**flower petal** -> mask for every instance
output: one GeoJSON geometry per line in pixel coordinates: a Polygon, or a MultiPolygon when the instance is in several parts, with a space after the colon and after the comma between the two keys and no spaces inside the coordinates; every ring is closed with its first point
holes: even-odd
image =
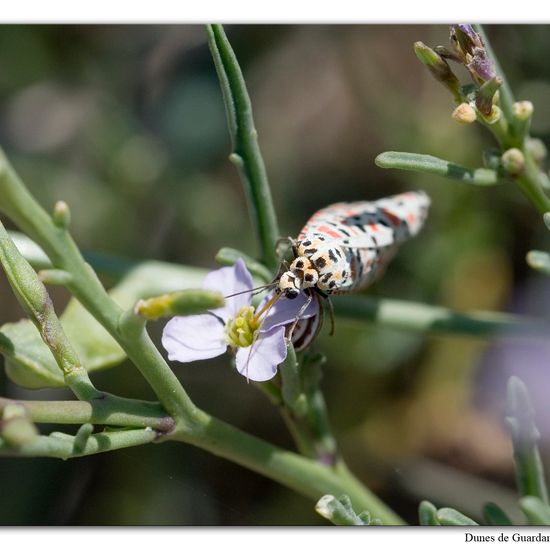
{"type": "Polygon", "coordinates": [[[182,362],[187,362],[212,358],[224,353],[227,348],[223,326],[219,319],[209,313],[199,315],[174,317],[165,326],[162,337],[162,344],[168,353],[168,359],[182,362]]]}
{"type": "Polygon", "coordinates": [[[287,353],[286,342],[284,336],[285,330],[282,326],[265,333],[261,333],[256,341],[252,346],[245,348],[239,348],[236,355],[236,367],[239,373],[251,380],[260,382],[268,380],[274,377],[277,372],[277,366],[285,360],[287,353]]]}
{"type": "MultiPolygon", "coordinates": [[[[253,287],[253,280],[243,261],[240,257],[234,265],[235,266],[221,268],[210,272],[205,278],[203,284],[204,289],[219,291],[226,296],[245,291],[250,291],[253,287]]],[[[211,311],[226,322],[231,318],[235,317],[237,313],[242,307],[251,305],[251,293],[245,293],[226,299],[225,306],[211,311]]]]}
{"type": "MultiPolygon", "coordinates": [[[[261,328],[260,332],[265,332],[270,330],[275,327],[292,324],[295,321],[301,309],[305,304],[308,298],[305,293],[301,292],[295,299],[288,299],[283,297],[278,300],[269,312],[261,328]]],[[[319,314],[319,306],[318,299],[315,295],[304,312],[300,317],[300,319],[310,318],[319,314]]],[[[261,304],[259,305],[258,310],[266,303],[273,293],[271,293],[263,299],[261,304]]]]}

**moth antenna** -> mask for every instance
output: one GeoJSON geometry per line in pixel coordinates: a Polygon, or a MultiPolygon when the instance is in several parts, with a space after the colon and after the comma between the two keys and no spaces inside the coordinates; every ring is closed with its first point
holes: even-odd
{"type": "Polygon", "coordinates": [[[278,281],[274,281],[274,282],[258,287],[239,292],[225,296],[224,295],[224,299],[230,298],[236,296],[248,293],[250,293],[254,295],[262,291],[272,287],[276,286],[277,282],[278,281]]]}

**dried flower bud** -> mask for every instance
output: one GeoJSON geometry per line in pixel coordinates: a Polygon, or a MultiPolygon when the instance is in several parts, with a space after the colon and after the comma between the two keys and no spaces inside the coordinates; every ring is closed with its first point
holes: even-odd
{"type": "Polygon", "coordinates": [[[461,103],[453,112],[451,116],[453,120],[461,124],[469,124],[474,123],[477,117],[475,109],[467,103],[461,103]]]}
{"type": "Polygon", "coordinates": [[[509,174],[513,176],[517,176],[523,171],[525,164],[525,159],[524,155],[521,150],[515,148],[511,148],[504,152],[502,156],[502,165],[505,171],[509,174]]]}
{"type": "Polygon", "coordinates": [[[489,80],[496,76],[494,65],[487,53],[481,36],[475,31],[471,25],[463,25],[451,25],[450,37],[457,55],[468,70],[476,82],[481,83],[489,80]]]}

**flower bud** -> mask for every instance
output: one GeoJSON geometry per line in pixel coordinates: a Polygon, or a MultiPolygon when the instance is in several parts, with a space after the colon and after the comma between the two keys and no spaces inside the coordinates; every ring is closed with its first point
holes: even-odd
{"type": "Polygon", "coordinates": [[[453,120],[461,124],[469,124],[474,123],[477,117],[475,109],[467,103],[461,103],[453,112],[451,116],[453,120]]]}
{"type": "Polygon", "coordinates": [[[475,31],[471,25],[451,25],[450,34],[450,38],[456,53],[470,73],[475,82],[482,83],[488,81],[496,76],[494,65],[487,53],[481,36],[475,31]]]}
{"type": "Polygon", "coordinates": [[[52,218],[56,226],[66,229],[70,226],[71,215],[69,207],[65,201],[57,201],[54,207],[52,218]]]}
{"type": "Polygon", "coordinates": [[[417,57],[423,64],[427,66],[433,76],[448,88],[454,96],[457,101],[461,101],[460,84],[458,79],[452,71],[445,59],[435,51],[421,42],[415,42],[414,47],[415,53],[417,57]]]}
{"type": "Polygon", "coordinates": [[[502,156],[502,165],[505,171],[509,174],[513,176],[517,176],[523,171],[525,164],[525,159],[524,155],[521,150],[515,148],[511,148],[504,152],[502,156]]]}
{"type": "Polygon", "coordinates": [[[518,120],[525,121],[529,120],[532,117],[534,109],[533,103],[529,101],[518,101],[513,104],[512,108],[513,114],[518,120]]]}

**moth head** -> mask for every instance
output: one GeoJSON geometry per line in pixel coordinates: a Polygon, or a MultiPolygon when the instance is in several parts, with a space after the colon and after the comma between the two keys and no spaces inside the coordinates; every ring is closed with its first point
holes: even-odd
{"type": "Polygon", "coordinates": [[[277,291],[285,297],[291,299],[293,299],[297,297],[300,291],[301,285],[301,281],[290,269],[281,275],[278,282],[277,291]]]}

